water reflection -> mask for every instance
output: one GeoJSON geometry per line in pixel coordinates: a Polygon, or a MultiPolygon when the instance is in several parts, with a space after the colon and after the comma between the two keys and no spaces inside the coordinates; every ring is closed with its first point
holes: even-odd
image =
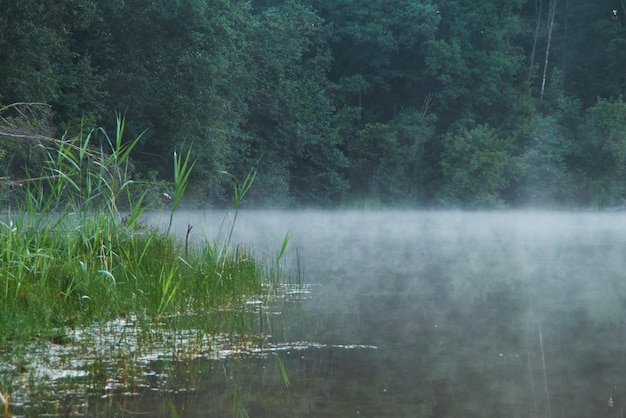
{"type": "MultiPolygon", "coordinates": [[[[255,231],[266,238],[277,225],[289,228],[306,266],[306,279],[321,284],[311,299],[302,304],[301,327],[315,341],[334,342],[347,340],[380,347],[355,369],[363,371],[361,385],[370,387],[359,400],[371,405],[371,413],[362,407],[361,413],[370,416],[496,416],[623,416],[626,341],[624,334],[626,215],[619,213],[449,213],[392,211],[388,212],[317,212],[270,215],[267,221],[250,214],[261,226],[257,229],[247,226],[252,242],[259,242],[255,231]],[[377,396],[379,388],[387,388],[385,399],[377,396]]],[[[343,411],[340,400],[334,407],[343,411]]]]}

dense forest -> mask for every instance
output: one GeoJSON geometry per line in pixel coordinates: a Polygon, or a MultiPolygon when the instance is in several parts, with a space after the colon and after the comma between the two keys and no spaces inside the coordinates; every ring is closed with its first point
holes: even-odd
{"type": "MultiPolygon", "coordinates": [[[[200,207],[220,205],[230,200],[230,178],[225,171],[239,178],[255,166],[259,173],[247,199],[258,206],[285,207],[298,205],[319,207],[384,205],[410,207],[620,207],[626,197],[626,41],[626,0],[129,0],[0,0],[0,104],[45,102],[52,109],[49,125],[37,127],[60,139],[92,125],[115,129],[116,113],[126,116],[126,136],[129,141],[146,130],[133,156],[134,176],[166,188],[172,172],[172,152],[191,150],[196,162],[190,181],[188,206],[200,207]]],[[[0,137],[0,177],[12,180],[36,171],[39,158],[32,152],[35,135],[25,139],[14,135],[0,137]]],[[[2,117],[18,126],[19,114],[2,117]]],[[[24,130],[33,130],[33,122],[23,121],[24,130]]]]}

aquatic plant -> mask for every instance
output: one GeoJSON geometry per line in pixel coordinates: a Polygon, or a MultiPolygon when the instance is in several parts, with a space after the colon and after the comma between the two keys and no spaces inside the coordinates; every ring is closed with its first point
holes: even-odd
{"type": "MultiPolygon", "coordinates": [[[[119,391],[135,390],[144,377],[138,367],[140,351],[156,347],[163,353],[171,351],[173,362],[191,362],[197,352],[210,353],[223,335],[229,345],[254,346],[263,344],[265,339],[256,335],[260,307],[243,303],[249,297],[268,293],[278,279],[279,268],[273,273],[246,248],[232,245],[233,231],[242,200],[256,178],[256,169],[252,169],[240,184],[234,176],[235,213],[223,234],[227,238],[205,246],[189,243],[190,224],[183,243],[171,231],[173,215],[180,206],[193,165],[191,149],[181,156],[174,152],[173,195],[170,206],[170,219],[167,229],[143,225],[140,220],[147,208],[149,184],[134,178],[130,156],[143,134],[129,140],[124,139],[125,118],[118,114],[114,137],[109,137],[103,128],[89,129],[81,125],[76,134],[57,139],[40,136],[33,143],[42,160],[24,179],[0,179],[0,193],[10,193],[10,188],[20,187],[20,198],[0,199],[8,205],[0,218],[0,321],[3,325],[0,341],[0,351],[8,366],[0,371],[0,406],[4,406],[5,416],[20,408],[25,394],[15,384],[28,388],[27,398],[35,413],[67,414],[81,407],[73,399],[50,404],[51,394],[64,388],[74,392],[79,380],[92,393],[114,396],[119,391]],[[58,356],[60,363],[69,362],[70,356],[80,363],[77,376],[50,379],[37,373],[38,349],[48,358],[58,356]],[[19,401],[9,406],[9,397],[19,401]],[[117,333],[110,327],[119,323],[117,333]]],[[[287,246],[288,235],[275,262],[278,266],[287,246]]],[[[236,402],[238,414],[246,414],[242,402],[236,402]]],[[[286,369],[281,367],[282,378],[288,387],[286,369]]]]}
{"type": "Polygon", "coordinates": [[[238,216],[241,204],[246,194],[247,194],[255,180],[257,175],[257,166],[259,161],[257,160],[255,166],[249,170],[241,183],[238,178],[230,172],[224,171],[219,172],[226,175],[232,179],[233,183],[233,187],[234,205],[235,209],[233,218],[231,222],[226,243],[226,248],[230,245],[237,217],[238,216]]]}
{"type": "MultiPolygon", "coordinates": [[[[35,173],[24,179],[4,181],[24,190],[24,197],[7,208],[0,222],[0,316],[4,329],[0,337],[0,348],[37,337],[52,338],[68,325],[85,324],[136,314],[148,323],[159,322],[179,313],[196,313],[231,304],[244,296],[260,292],[264,272],[251,252],[239,247],[233,252],[223,249],[189,248],[189,242],[181,243],[169,232],[141,225],[139,219],[146,209],[146,183],[133,179],[130,155],[143,134],[129,141],[124,138],[125,118],[118,114],[114,138],[109,137],[103,128],[87,129],[82,125],[77,135],[59,139],[39,137],[36,146],[44,160],[42,173],[35,173]]],[[[180,205],[193,164],[190,150],[182,157],[174,154],[174,193],[169,220],[180,205]]],[[[235,186],[236,212],[256,173],[251,172],[241,187],[235,186]]],[[[227,243],[232,235],[232,224],[227,243]]]]}
{"type": "Polygon", "coordinates": [[[168,234],[171,230],[174,214],[181,202],[188,183],[189,178],[195,162],[190,163],[191,153],[191,148],[189,148],[185,157],[182,160],[175,151],[173,154],[174,162],[174,194],[172,197],[172,205],[170,213],[170,219],[168,227],[168,234]]]}

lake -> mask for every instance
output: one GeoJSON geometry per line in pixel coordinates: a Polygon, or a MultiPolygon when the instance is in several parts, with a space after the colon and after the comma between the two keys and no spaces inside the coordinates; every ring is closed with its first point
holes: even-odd
{"type": "MultiPolygon", "coordinates": [[[[626,400],[626,213],[561,212],[313,211],[241,211],[231,241],[271,257],[278,252],[288,232],[289,245],[281,268],[292,273],[294,297],[281,297],[256,308],[258,330],[269,337],[261,349],[221,357],[153,358],[142,371],[149,383],[136,397],[94,398],[84,410],[85,415],[147,413],[151,416],[362,417],[622,417],[626,400]]],[[[225,212],[179,213],[173,226],[182,236],[192,224],[191,242],[218,235],[225,212]]]]}
{"type": "MultiPolygon", "coordinates": [[[[268,316],[272,346],[271,355],[199,361],[192,367],[168,368],[172,371],[195,376],[197,391],[174,396],[151,410],[167,415],[174,406],[183,416],[228,415],[263,417],[323,416],[400,417],[531,417],[622,416],[626,384],[626,336],[623,331],[626,283],[626,213],[361,211],[242,211],[236,223],[233,241],[250,246],[260,253],[277,253],[287,232],[290,238],[285,267],[300,272],[307,289],[297,301],[277,302],[268,316]]],[[[217,235],[223,212],[181,214],[175,222],[181,232],[191,223],[195,234],[217,235]]]]}

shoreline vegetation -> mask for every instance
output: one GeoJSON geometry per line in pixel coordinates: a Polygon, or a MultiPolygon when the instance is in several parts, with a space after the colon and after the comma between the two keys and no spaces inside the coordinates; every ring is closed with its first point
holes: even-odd
{"type": "Polygon", "coordinates": [[[104,329],[116,321],[124,321],[148,332],[153,340],[155,333],[165,336],[179,328],[199,329],[207,335],[229,334],[239,339],[246,338],[251,324],[240,311],[248,298],[269,297],[282,276],[279,264],[288,242],[288,234],[277,257],[269,261],[260,259],[248,249],[230,242],[241,202],[254,180],[256,171],[252,168],[241,185],[233,175],[235,202],[234,215],[225,220],[215,241],[189,242],[190,224],[184,241],[171,232],[173,216],[181,201],[193,166],[190,149],[173,155],[174,175],[173,192],[169,203],[170,221],[166,229],[140,224],[139,218],[147,208],[146,197],[150,190],[147,183],[132,180],[130,156],[141,135],[130,141],[124,139],[125,118],[118,114],[115,136],[111,137],[102,129],[93,129],[59,140],[42,137],[23,139],[34,141],[33,153],[42,156],[44,171],[17,181],[4,180],[0,192],[14,196],[0,196],[3,202],[11,202],[0,216],[0,320],[3,330],[0,334],[0,355],[8,361],[0,371],[0,405],[8,406],[15,374],[28,373],[30,367],[25,356],[31,347],[49,344],[72,345],[71,333],[99,325],[104,329]]]}

